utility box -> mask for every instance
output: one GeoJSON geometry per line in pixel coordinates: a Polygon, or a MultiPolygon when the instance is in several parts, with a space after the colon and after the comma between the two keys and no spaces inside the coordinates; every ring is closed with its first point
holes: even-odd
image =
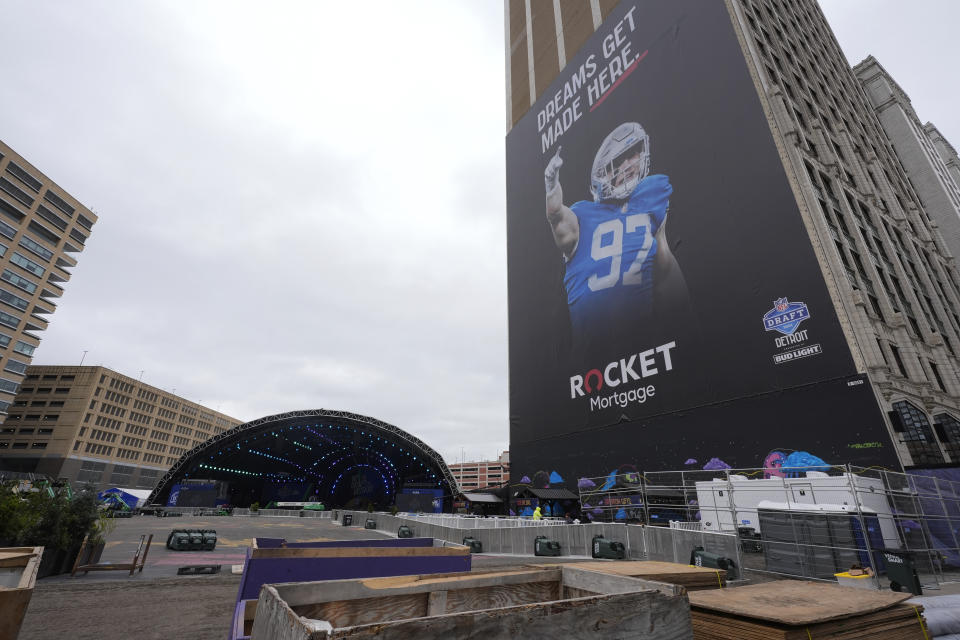
{"type": "Polygon", "coordinates": [[[374,530],[377,528],[376,521],[373,519],[367,519],[364,525],[364,529],[369,529],[374,530]]]}
{"type": "Polygon", "coordinates": [[[410,538],[414,537],[412,529],[409,526],[403,525],[398,528],[397,537],[400,538],[410,538]]]}
{"type": "Polygon", "coordinates": [[[463,538],[463,545],[468,547],[470,549],[470,553],[482,553],[482,542],[472,537],[468,536],[463,538]]]}
{"type": "Polygon", "coordinates": [[[625,545],[622,543],[605,539],[602,535],[593,536],[592,543],[592,558],[617,559],[624,559],[626,555],[625,545]]]}
{"type": "Polygon", "coordinates": [[[350,526],[352,525],[353,515],[351,514],[343,514],[342,521],[342,526],[350,526]]]}
{"type": "Polygon", "coordinates": [[[885,561],[891,590],[898,592],[906,590],[916,595],[922,595],[922,590],[914,564],[909,554],[902,551],[884,550],[882,554],[885,561]]]}
{"type": "Polygon", "coordinates": [[[534,543],[534,556],[561,556],[561,548],[560,543],[545,536],[536,536],[534,543]]]}
{"type": "Polygon", "coordinates": [[[728,580],[735,580],[738,576],[736,564],[733,560],[723,556],[705,551],[702,546],[696,546],[691,554],[690,564],[699,567],[722,569],[726,571],[728,580]]]}

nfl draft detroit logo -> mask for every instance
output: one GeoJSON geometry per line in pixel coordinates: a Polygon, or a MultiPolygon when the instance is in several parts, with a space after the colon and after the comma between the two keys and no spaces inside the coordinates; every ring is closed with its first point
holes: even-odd
{"type": "Polygon", "coordinates": [[[784,335],[793,335],[802,321],[810,318],[810,313],[805,303],[799,302],[789,302],[787,297],[777,299],[774,303],[774,308],[768,311],[763,317],[764,331],[776,331],[784,335]]]}
{"type": "Polygon", "coordinates": [[[798,330],[801,323],[811,317],[808,307],[803,302],[790,302],[787,297],[777,299],[774,303],[774,308],[768,311],[763,317],[764,331],[775,331],[782,335],[775,338],[774,343],[775,348],[782,350],[773,355],[774,364],[779,364],[798,360],[810,356],[818,355],[823,352],[820,344],[808,344],[808,330],[798,330]]]}

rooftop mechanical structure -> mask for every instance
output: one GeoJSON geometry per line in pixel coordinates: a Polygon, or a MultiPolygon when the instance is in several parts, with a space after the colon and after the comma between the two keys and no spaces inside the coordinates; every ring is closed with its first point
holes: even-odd
{"type": "Polygon", "coordinates": [[[238,426],[214,437],[186,452],[160,480],[148,499],[148,504],[167,503],[171,493],[183,487],[213,485],[221,500],[235,506],[247,506],[254,502],[318,500],[329,506],[352,506],[369,502],[382,506],[393,504],[396,494],[409,487],[440,489],[447,498],[457,491],[457,483],[441,456],[422,441],[397,427],[373,418],[343,411],[317,409],[288,412],[264,417],[238,426]]]}

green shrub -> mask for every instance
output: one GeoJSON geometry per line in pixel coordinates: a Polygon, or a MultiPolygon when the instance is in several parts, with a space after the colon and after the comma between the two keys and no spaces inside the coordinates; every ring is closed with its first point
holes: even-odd
{"type": "Polygon", "coordinates": [[[91,488],[85,488],[72,497],[65,491],[57,491],[44,487],[39,490],[19,492],[15,491],[17,484],[0,484],[0,545],[29,546],[42,546],[53,549],[67,549],[78,546],[86,535],[94,533],[99,514],[95,491],[91,488]]]}

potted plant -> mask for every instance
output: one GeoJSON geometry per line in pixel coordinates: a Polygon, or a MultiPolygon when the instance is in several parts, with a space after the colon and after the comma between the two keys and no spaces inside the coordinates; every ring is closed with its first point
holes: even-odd
{"type": "Polygon", "coordinates": [[[260,507],[259,502],[252,502],[249,507],[249,511],[251,515],[258,515],[259,509],[260,507]]]}

